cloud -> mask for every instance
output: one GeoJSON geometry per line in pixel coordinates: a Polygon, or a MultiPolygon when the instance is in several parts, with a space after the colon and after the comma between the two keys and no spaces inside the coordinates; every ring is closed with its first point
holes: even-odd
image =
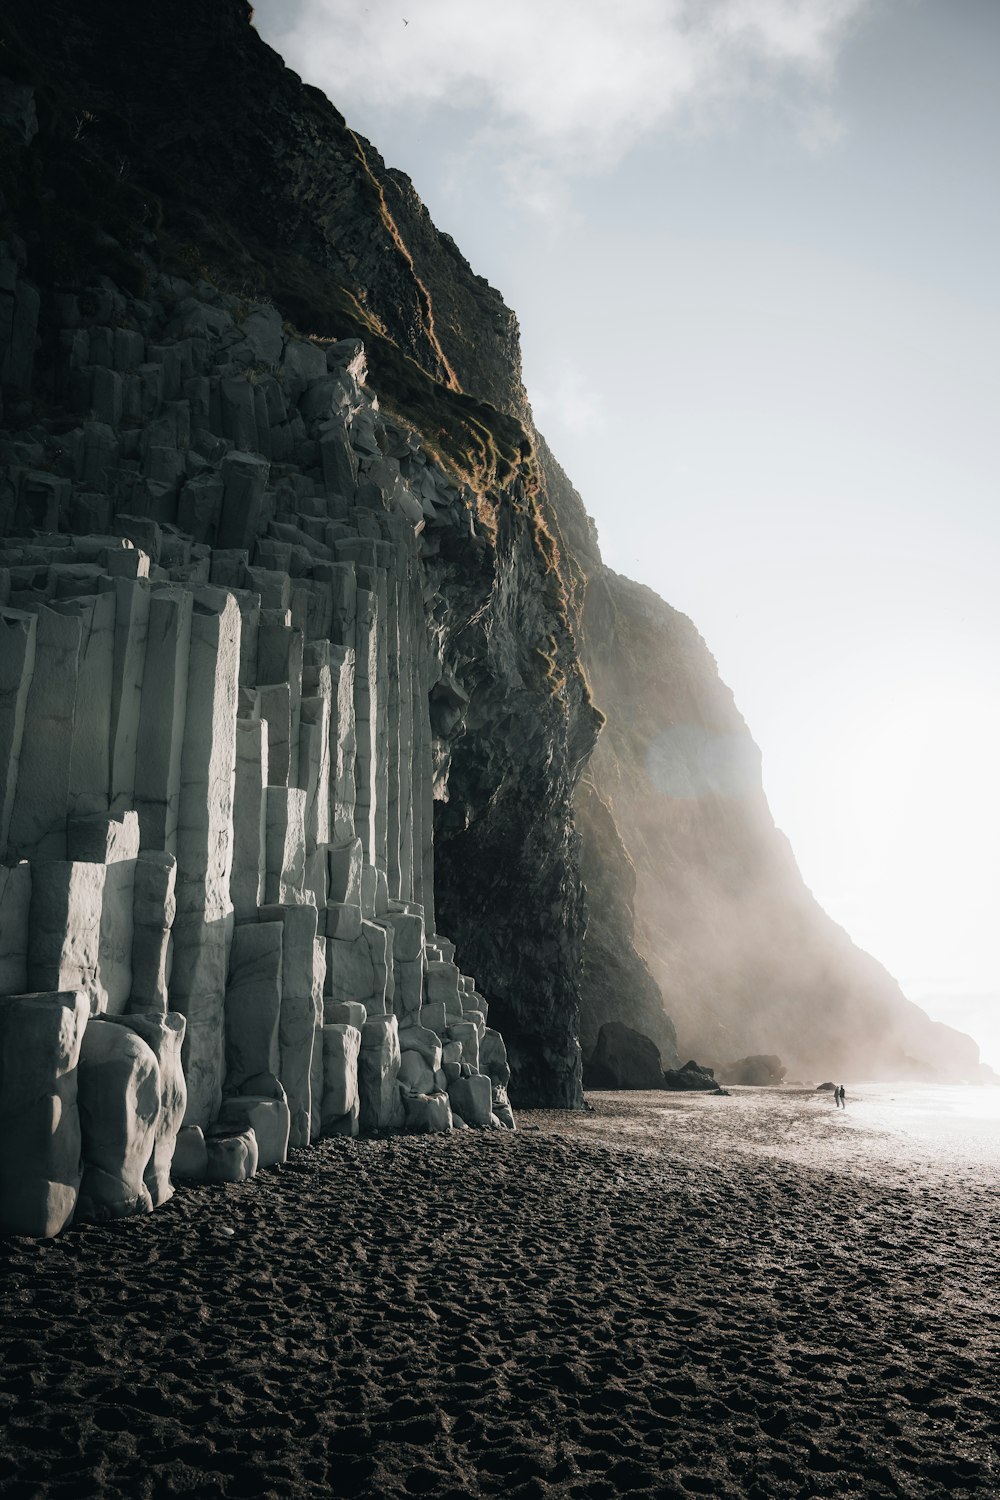
{"type": "Polygon", "coordinates": [[[615,0],[503,0],[353,0],[299,0],[290,25],[286,0],[258,0],[256,25],[306,79],[322,87],[349,116],[353,106],[420,113],[443,107],[470,113],[476,131],[503,136],[504,145],[549,170],[578,172],[611,167],[646,136],[665,127],[702,128],[745,99],[804,90],[821,100],[815,112],[800,108],[806,132],[825,139],[833,129],[822,101],[847,35],[875,0],[615,0]]]}

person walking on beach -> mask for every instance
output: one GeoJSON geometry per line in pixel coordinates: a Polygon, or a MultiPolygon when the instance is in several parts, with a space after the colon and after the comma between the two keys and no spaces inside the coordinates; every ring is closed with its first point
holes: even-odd
{"type": "Polygon", "coordinates": [[[835,1099],[837,1107],[846,1109],[845,1087],[841,1085],[835,1089],[835,1099]]]}

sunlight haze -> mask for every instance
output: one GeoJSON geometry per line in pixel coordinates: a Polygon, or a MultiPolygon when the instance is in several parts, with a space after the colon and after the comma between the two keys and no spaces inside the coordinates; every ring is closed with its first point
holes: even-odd
{"type": "Polygon", "coordinates": [[[974,1034],[987,1061],[1000,1070],[1000,959],[995,941],[1000,890],[1000,517],[997,449],[1000,227],[1000,6],[985,0],[645,0],[489,6],[481,0],[261,0],[255,26],[304,78],[320,87],[388,162],[409,174],[434,219],[519,315],[526,385],[538,424],[596,520],[606,563],[650,586],[696,622],[759,745],[770,806],[819,902],[935,1017],[974,1034]]]}

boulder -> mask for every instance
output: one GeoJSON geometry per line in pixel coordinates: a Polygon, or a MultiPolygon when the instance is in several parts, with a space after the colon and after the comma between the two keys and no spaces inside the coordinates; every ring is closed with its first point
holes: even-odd
{"type": "Polygon", "coordinates": [[[434,1091],[435,1083],[435,1071],[428,1064],[422,1055],[415,1051],[405,1051],[401,1056],[398,1077],[399,1085],[408,1092],[416,1094],[428,1094],[434,1091]]]}
{"type": "Polygon", "coordinates": [[[458,1112],[467,1125],[474,1127],[489,1128],[492,1114],[492,1086],[489,1078],[483,1075],[474,1075],[467,1077],[460,1077],[449,1085],[449,1096],[453,1110],[458,1112]]]}
{"type": "Polygon", "coordinates": [[[492,1102],[493,1114],[502,1126],[509,1130],[516,1130],[516,1124],[505,1086],[494,1083],[492,1091],[492,1102]]]}
{"type": "Polygon", "coordinates": [[[453,1118],[449,1098],[446,1093],[435,1092],[430,1094],[416,1093],[403,1095],[404,1127],[408,1133],[443,1133],[452,1130],[453,1118]]]}
{"type": "Polygon", "coordinates": [[[659,1089],[663,1087],[663,1072],[661,1055],[657,1046],[650,1038],[620,1022],[610,1021],[601,1026],[593,1053],[585,1064],[583,1077],[584,1087],[596,1089],[638,1090],[659,1089]]]}
{"type": "Polygon", "coordinates": [[[290,1125],[289,1108],[282,1091],[282,1098],[259,1096],[242,1093],[224,1098],[221,1105],[217,1125],[233,1135],[244,1135],[251,1131],[257,1143],[257,1168],[263,1168],[283,1163],[287,1159],[290,1125]]]}
{"type": "Polygon", "coordinates": [[[205,1141],[206,1153],[206,1181],[216,1183],[238,1183],[255,1177],[258,1164],[258,1147],[253,1129],[247,1129],[235,1135],[225,1126],[210,1127],[205,1141]]]}
{"type": "Polygon", "coordinates": [[[509,1084],[511,1074],[504,1040],[500,1033],[493,1028],[485,1027],[479,1043],[479,1069],[490,1078],[493,1084],[505,1087],[509,1084]]]}
{"type": "Polygon", "coordinates": [[[712,1069],[698,1065],[694,1060],[690,1060],[680,1068],[664,1072],[662,1087],[675,1091],[705,1091],[722,1093],[712,1069]]]}
{"type": "Polygon", "coordinates": [[[787,1070],[777,1055],[751,1055],[728,1064],[719,1071],[722,1083],[746,1086],[773,1086],[781,1084],[787,1070]]]}
{"type": "Polygon", "coordinates": [[[81,1134],[78,1107],[78,1063],[89,1010],[87,999],[81,992],[0,996],[0,1231],[42,1238],[58,1234],[74,1213],[81,1176],[81,1134]]]}
{"type": "Polygon", "coordinates": [[[182,1126],[178,1133],[175,1145],[171,1173],[173,1180],[202,1181],[206,1179],[208,1162],[205,1138],[200,1126],[182,1126]]]}
{"type": "Polygon", "coordinates": [[[441,1067],[443,1050],[440,1039],[436,1033],[418,1025],[403,1027],[399,1033],[400,1048],[402,1053],[413,1052],[419,1053],[431,1070],[435,1071],[441,1067]]]}
{"type": "Polygon", "coordinates": [[[161,1105],[160,1069],[151,1048],[134,1030],[105,1018],[90,1020],[83,1038],[79,1066],[79,1103],[84,1167],[75,1218],[94,1222],[152,1212],[152,1197],[144,1179],[153,1152],[161,1105]]]}
{"type": "Polygon", "coordinates": [[[132,1014],[104,1019],[131,1029],[143,1040],[153,1053],[159,1067],[160,1107],[155,1126],[152,1152],[144,1174],[144,1180],[149,1191],[153,1209],[165,1202],[172,1196],[171,1167],[178,1135],[186,1107],[187,1093],[181,1061],[181,1051],[186,1025],[184,1017],[177,1012],[169,1012],[164,1016],[153,1014],[132,1014]]]}

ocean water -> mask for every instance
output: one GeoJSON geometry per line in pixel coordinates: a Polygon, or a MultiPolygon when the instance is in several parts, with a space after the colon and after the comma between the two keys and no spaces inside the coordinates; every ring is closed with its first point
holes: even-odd
{"type": "Polygon", "coordinates": [[[860,1085],[848,1090],[847,1108],[839,1112],[849,1128],[886,1140],[939,1151],[942,1156],[984,1163],[994,1159],[1000,1169],[1000,1086],[938,1085],[885,1083],[860,1085]]]}

